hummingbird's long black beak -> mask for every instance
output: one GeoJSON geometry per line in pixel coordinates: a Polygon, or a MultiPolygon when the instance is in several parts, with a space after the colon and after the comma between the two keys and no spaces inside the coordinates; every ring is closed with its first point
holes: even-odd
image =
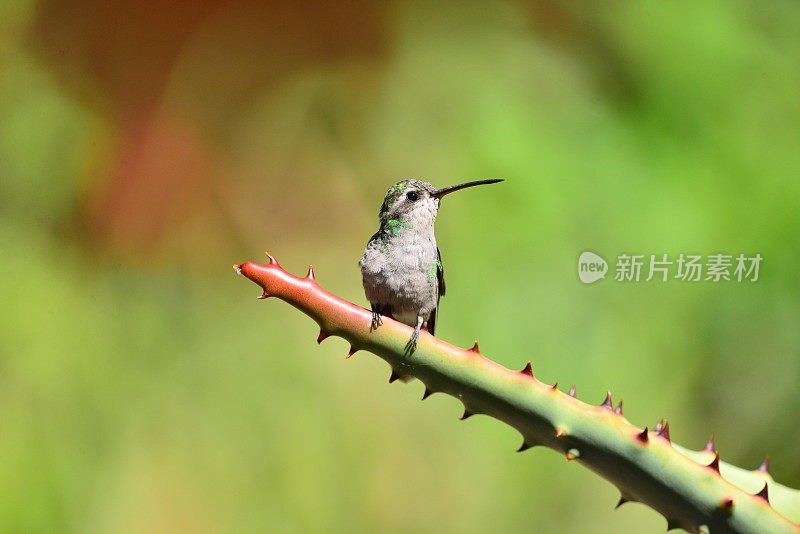
{"type": "Polygon", "coordinates": [[[441,198],[448,194],[462,189],[480,185],[492,184],[504,181],[503,179],[487,179],[485,180],[481,180],[468,182],[443,188],[436,190],[430,194],[431,197],[436,198],[441,198]]]}

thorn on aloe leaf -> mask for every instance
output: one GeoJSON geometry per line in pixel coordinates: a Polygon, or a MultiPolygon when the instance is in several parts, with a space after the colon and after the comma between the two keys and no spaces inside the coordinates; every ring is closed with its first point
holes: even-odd
{"type": "Polygon", "coordinates": [[[555,437],[559,439],[560,439],[567,435],[566,431],[562,428],[557,427],[555,430],[555,437]]]}
{"type": "Polygon", "coordinates": [[[620,416],[624,415],[623,412],[623,402],[621,399],[617,407],[613,410],[616,415],[620,415],[620,416]]]}
{"type": "Polygon", "coordinates": [[[769,483],[765,482],[764,487],[759,492],[755,494],[758,497],[762,499],[766,502],[769,503],[769,499],[768,484],[769,483]]]}
{"type": "Polygon", "coordinates": [[[613,409],[613,404],[611,392],[612,391],[608,390],[604,400],[601,404],[600,407],[606,408],[610,410],[613,409]]]}
{"type": "Polygon", "coordinates": [[[528,376],[533,377],[532,365],[530,361],[528,361],[525,366],[520,372],[520,373],[528,376]]]}
{"type": "Polygon", "coordinates": [[[315,276],[313,268],[312,264],[311,266],[310,264],[307,272],[306,279],[313,280],[315,280],[315,276]]]}
{"type": "Polygon", "coordinates": [[[657,434],[665,439],[669,442],[671,442],[670,435],[669,425],[668,420],[664,419],[662,424],[657,425],[658,429],[657,434]]]}
{"type": "Polygon", "coordinates": [[[769,474],[769,470],[770,460],[769,456],[766,456],[760,465],[758,466],[757,471],[760,472],[764,473],[769,474]]]}
{"type": "Polygon", "coordinates": [[[525,440],[520,446],[517,450],[517,452],[523,452],[535,446],[531,443],[525,440]]]}
{"type": "Polygon", "coordinates": [[[324,329],[320,329],[320,332],[317,339],[317,343],[319,344],[326,339],[330,335],[324,329]]]}
{"type": "Polygon", "coordinates": [[[575,398],[576,396],[576,386],[573,384],[570,388],[568,392],[568,395],[571,397],[575,398]]]}
{"type": "Polygon", "coordinates": [[[709,439],[704,448],[704,451],[713,453],[716,452],[716,448],[714,436],[712,435],[709,439]]]}
{"type": "Polygon", "coordinates": [[[642,432],[637,434],[637,438],[639,442],[646,443],[649,441],[649,436],[648,429],[646,426],[642,431],[642,432]]]}
{"type": "Polygon", "coordinates": [[[269,263],[270,265],[279,266],[279,264],[277,260],[268,252],[265,252],[265,253],[269,260],[269,263]]]}
{"type": "Polygon", "coordinates": [[[393,369],[390,375],[389,379],[389,383],[393,383],[394,382],[400,378],[400,375],[393,369]]]}
{"type": "Polygon", "coordinates": [[[720,504],[722,509],[729,511],[729,512],[733,510],[734,505],[734,501],[732,497],[724,497],[721,502],[720,504]]]}
{"type": "Polygon", "coordinates": [[[351,345],[351,346],[345,358],[348,359],[354,355],[358,350],[358,349],[351,345]]]}
{"type": "Polygon", "coordinates": [[[567,461],[572,461],[580,457],[580,453],[578,449],[572,448],[567,451],[565,455],[567,461]]]}
{"type": "Polygon", "coordinates": [[[477,338],[474,342],[473,346],[469,349],[467,349],[471,352],[478,354],[480,354],[479,344],[478,343],[477,338]]]}
{"type": "Polygon", "coordinates": [[[558,389],[558,382],[555,382],[551,387],[550,389],[553,391],[557,391],[558,389]]]}
{"type": "Polygon", "coordinates": [[[615,507],[615,509],[621,508],[620,507],[624,504],[625,504],[629,502],[636,502],[635,499],[631,498],[631,497],[624,494],[621,494],[618,502],[615,507]]]}
{"type": "Polygon", "coordinates": [[[257,299],[262,300],[268,298],[269,296],[268,292],[265,290],[264,290],[261,295],[258,296],[257,299]]]}
{"type": "Polygon", "coordinates": [[[714,458],[708,466],[710,468],[718,473],[720,472],[719,464],[720,460],[720,456],[719,452],[716,452],[714,458]]]}

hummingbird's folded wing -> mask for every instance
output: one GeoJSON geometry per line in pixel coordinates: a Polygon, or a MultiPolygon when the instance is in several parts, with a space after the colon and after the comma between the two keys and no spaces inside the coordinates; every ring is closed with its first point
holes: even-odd
{"type": "Polygon", "coordinates": [[[444,272],[439,249],[437,247],[437,288],[438,286],[437,303],[436,308],[433,309],[428,320],[428,331],[433,335],[435,335],[435,330],[440,298],[445,294],[445,289],[444,272]]]}

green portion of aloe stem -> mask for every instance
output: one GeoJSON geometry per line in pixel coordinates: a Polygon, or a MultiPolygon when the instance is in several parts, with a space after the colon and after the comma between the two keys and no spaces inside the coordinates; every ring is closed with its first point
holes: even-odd
{"type": "Polygon", "coordinates": [[[428,392],[444,392],[464,403],[465,415],[481,413],[505,422],[519,431],[523,438],[522,450],[536,446],[551,448],[594,471],[617,487],[624,501],[637,501],[648,505],[665,516],[671,528],[683,528],[691,532],[779,533],[800,532],[800,492],[780,485],[764,471],[746,471],[719,461],[718,454],[710,451],[693,452],[671,444],[667,422],[650,431],[634,426],[612,404],[610,392],[601,406],[590,405],[535,379],[529,364],[521,371],[510,370],[481,355],[477,343],[470,350],[456,347],[426,333],[421,336],[415,352],[407,354],[404,347],[413,329],[386,317],[379,328],[372,330],[370,312],[321,289],[314,279],[312,269],[304,279],[286,273],[271,256],[269,265],[249,262],[234,267],[263,288],[262,298],[274,296],[287,302],[308,315],[321,326],[319,342],[329,335],[339,336],[351,343],[351,351],[364,350],[374,353],[389,363],[395,376],[409,376],[422,380],[428,392]]]}

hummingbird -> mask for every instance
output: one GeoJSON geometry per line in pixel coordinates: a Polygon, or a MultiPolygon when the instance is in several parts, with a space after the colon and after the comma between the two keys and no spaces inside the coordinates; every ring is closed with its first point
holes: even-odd
{"type": "Polygon", "coordinates": [[[368,242],[360,263],[365,294],[371,305],[372,314],[371,331],[382,325],[382,316],[387,316],[413,327],[414,331],[406,346],[406,354],[414,353],[424,321],[427,321],[427,329],[431,334],[435,333],[439,300],[445,293],[444,271],[434,232],[434,225],[438,212],[441,199],[446,195],[469,187],[502,182],[502,178],[473,181],[439,189],[426,181],[411,179],[398,182],[387,191],[379,213],[380,227],[368,242]]]}

